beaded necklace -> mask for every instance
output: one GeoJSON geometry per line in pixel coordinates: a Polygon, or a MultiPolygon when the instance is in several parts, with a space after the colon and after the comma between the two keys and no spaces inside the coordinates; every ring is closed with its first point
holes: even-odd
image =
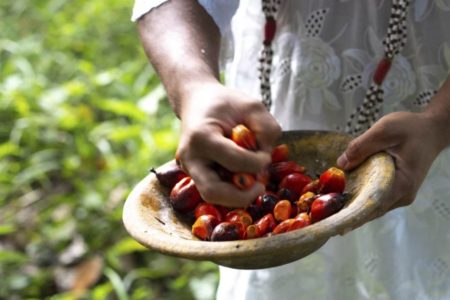
{"type": "MultiPolygon", "coordinates": [[[[380,111],[383,101],[383,91],[382,84],[390,69],[393,60],[396,55],[402,51],[407,39],[407,13],[410,0],[393,0],[386,36],[383,41],[384,55],[377,65],[370,85],[363,101],[352,113],[347,122],[346,131],[353,135],[358,135],[372,126],[380,116],[380,111]]],[[[260,90],[262,101],[267,108],[270,109],[272,102],[270,79],[271,73],[273,54],[272,43],[276,33],[277,25],[275,17],[281,4],[282,0],[262,0],[262,10],[265,16],[265,20],[263,46],[261,52],[259,60],[259,68],[260,90]]]]}

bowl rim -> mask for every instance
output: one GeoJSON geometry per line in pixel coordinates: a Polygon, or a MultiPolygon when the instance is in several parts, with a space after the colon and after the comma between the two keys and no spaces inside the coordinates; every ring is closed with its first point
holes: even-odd
{"type": "MultiPolygon", "coordinates": [[[[123,224],[130,235],[137,241],[146,247],[168,255],[197,260],[209,260],[218,262],[225,260],[241,259],[250,256],[263,256],[280,248],[294,250],[301,245],[323,244],[331,237],[344,234],[364,224],[367,217],[378,209],[380,205],[380,199],[391,187],[395,170],[392,158],[389,154],[382,152],[372,156],[363,163],[365,165],[370,164],[388,166],[384,176],[378,176],[372,179],[371,183],[380,187],[375,191],[363,190],[353,198],[348,206],[353,208],[358,214],[352,213],[344,208],[337,213],[321,221],[300,229],[277,235],[248,240],[226,241],[216,242],[186,239],[167,234],[162,234],[160,230],[153,229],[144,215],[144,209],[141,204],[141,195],[148,185],[158,183],[155,174],[149,173],[135,186],[125,201],[123,212],[123,224]]],[[[318,134],[331,133],[324,131],[313,131],[318,134]]]]}

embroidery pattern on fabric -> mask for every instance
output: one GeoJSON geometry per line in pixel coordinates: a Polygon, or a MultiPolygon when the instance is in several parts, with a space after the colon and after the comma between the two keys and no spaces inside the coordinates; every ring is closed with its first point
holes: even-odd
{"type": "MultiPolygon", "coordinates": [[[[391,68],[392,61],[396,55],[400,53],[406,43],[407,37],[407,13],[410,0],[393,0],[386,37],[383,41],[384,51],[384,56],[379,62],[373,75],[372,82],[368,88],[366,95],[362,103],[354,111],[350,116],[345,131],[353,135],[358,135],[372,126],[379,119],[384,93],[382,84],[391,68]]],[[[282,0],[262,0],[262,9],[266,19],[264,30],[264,37],[263,46],[259,60],[259,68],[260,90],[262,101],[269,110],[272,103],[271,85],[270,81],[273,55],[272,42],[276,32],[276,21],[275,17],[282,0]]],[[[307,37],[313,37],[320,33],[323,19],[328,10],[316,10],[308,19],[305,25],[307,37]]],[[[353,75],[346,78],[341,87],[342,90],[351,90],[361,85],[361,77],[357,75],[353,75]]]]}
{"type": "Polygon", "coordinates": [[[380,116],[380,111],[383,100],[383,92],[382,84],[388,73],[392,65],[392,61],[396,55],[400,53],[406,43],[407,37],[407,13],[409,4],[409,0],[394,0],[391,9],[391,15],[389,19],[387,34],[383,41],[384,49],[384,56],[378,64],[373,77],[373,81],[370,86],[363,101],[350,116],[347,125],[346,131],[353,135],[358,135],[372,126],[380,116]]]}

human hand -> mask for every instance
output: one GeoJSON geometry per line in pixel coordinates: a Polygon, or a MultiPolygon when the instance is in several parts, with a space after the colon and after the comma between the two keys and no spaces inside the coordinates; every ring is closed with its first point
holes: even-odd
{"type": "Polygon", "coordinates": [[[217,83],[207,83],[192,90],[183,97],[180,115],[182,130],[177,155],[183,168],[193,179],[203,199],[212,203],[232,207],[243,207],[248,205],[260,194],[264,193],[264,186],[258,182],[252,187],[247,190],[240,190],[229,183],[222,181],[212,167],[216,163],[233,172],[243,172],[256,173],[264,169],[270,162],[272,148],[282,132],[280,127],[261,102],[248,96],[217,83]],[[254,152],[245,149],[237,145],[227,137],[233,127],[239,124],[244,124],[255,134],[259,150],[254,152]]]}
{"type": "Polygon", "coordinates": [[[384,151],[388,153],[393,157],[395,164],[395,177],[393,186],[389,195],[385,197],[380,209],[370,219],[380,217],[389,211],[399,207],[409,205],[414,201],[416,194],[435,158],[444,147],[439,129],[432,117],[425,113],[396,112],[388,115],[382,118],[363,134],[351,141],[344,153],[339,157],[337,162],[338,166],[346,170],[350,170],[357,166],[370,156],[378,152],[384,151]]]}

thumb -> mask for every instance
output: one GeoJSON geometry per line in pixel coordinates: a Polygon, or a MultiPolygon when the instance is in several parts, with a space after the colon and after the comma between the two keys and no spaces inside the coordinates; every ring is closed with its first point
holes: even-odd
{"type": "Polygon", "coordinates": [[[378,122],[364,133],[351,141],[344,152],[337,160],[337,166],[345,170],[350,170],[359,165],[369,157],[374,154],[388,149],[392,147],[396,144],[395,139],[392,138],[389,132],[385,128],[385,126],[380,125],[380,122],[378,122]]]}
{"type": "Polygon", "coordinates": [[[281,136],[282,130],[279,124],[273,116],[264,107],[262,111],[255,114],[249,115],[246,120],[247,124],[254,134],[257,140],[260,150],[270,153],[277,142],[281,136]]]}

